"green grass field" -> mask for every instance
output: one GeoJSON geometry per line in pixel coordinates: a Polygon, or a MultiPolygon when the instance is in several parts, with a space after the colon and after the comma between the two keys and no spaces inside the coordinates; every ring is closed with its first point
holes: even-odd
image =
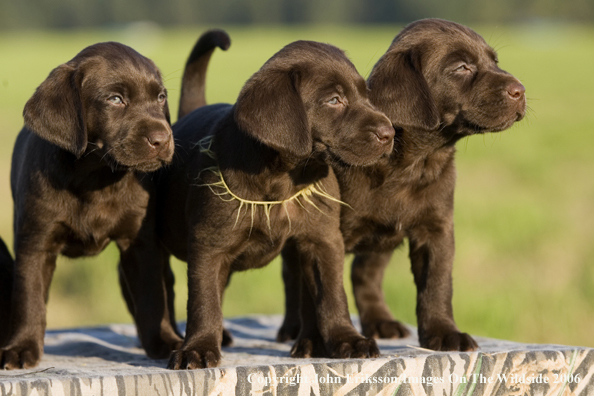
{"type": "MultiPolygon", "coordinates": [[[[594,345],[594,204],[594,29],[579,26],[541,25],[528,27],[473,26],[498,51],[501,66],[521,79],[526,87],[531,110],[525,119],[509,131],[466,139],[458,143],[458,184],[456,194],[456,228],[457,250],[454,273],[454,313],[460,328],[473,334],[528,342],[594,345]]],[[[12,204],[9,185],[10,157],[15,137],[22,125],[21,111],[27,99],[55,66],[72,58],[81,48],[99,41],[121,41],[154,60],[163,72],[169,92],[172,114],[176,114],[182,72],[186,57],[203,28],[160,30],[143,25],[124,29],[92,31],[0,33],[0,236],[12,244],[12,204]]],[[[214,53],[207,81],[208,102],[234,102],[243,83],[276,51],[293,40],[308,39],[332,43],[346,50],[362,75],[366,76],[390,43],[400,27],[329,26],[325,27],[228,28],[233,41],[228,53],[214,53]]],[[[116,273],[117,251],[114,246],[93,259],[75,260],[60,259],[51,290],[47,325],[52,328],[131,321],[119,292],[116,273]]],[[[266,268],[236,275],[225,297],[224,310],[225,316],[282,312],[283,300],[279,260],[266,268]]],[[[386,275],[384,289],[395,316],[407,322],[415,324],[415,291],[407,257],[406,246],[396,252],[386,275]]],[[[184,263],[175,262],[178,319],[184,319],[187,293],[184,263]]],[[[350,295],[350,283],[345,283],[350,295]]]]}

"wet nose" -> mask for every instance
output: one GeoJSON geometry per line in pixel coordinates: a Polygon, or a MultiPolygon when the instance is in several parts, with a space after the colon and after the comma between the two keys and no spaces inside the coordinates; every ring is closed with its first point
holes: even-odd
{"type": "Polygon", "coordinates": [[[525,92],[525,88],[521,83],[517,82],[514,82],[507,86],[506,90],[511,99],[515,100],[519,100],[523,97],[525,92]]]}
{"type": "Polygon", "coordinates": [[[380,143],[385,144],[389,143],[390,142],[394,139],[395,131],[394,133],[394,128],[390,125],[383,125],[379,127],[378,127],[375,132],[377,138],[380,143]]]}
{"type": "Polygon", "coordinates": [[[161,130],[152,132],[146,136],[147,140],[151,147],[159,151],[167,147],[171,140],[171,134],[167,131],[161,130]]]}

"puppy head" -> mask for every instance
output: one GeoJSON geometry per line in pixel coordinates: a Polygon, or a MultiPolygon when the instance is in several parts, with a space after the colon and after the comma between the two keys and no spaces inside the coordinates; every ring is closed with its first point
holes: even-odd
{"type": "Polygon", "coordinates": [[[307,158],[314,150],[325,152],[351,165],[365,165],[373,163],[392,151],[394,131],[386,116],[374,108],[369,101],[365,82],[342,51],[330,45],[307,41],[299,41],[288,45],[276,54],[256,73],[251,77],[242,90],[235,107],[235,120],[240,128],[263,143],[280,152],[299,158],[307,158]]]}
{"type": "Polygon", "coordinates": [[[57,67],[37,89],[25,106],[23,114],[26,127],[41,137],[80,158],[87,150],[99,155],[112,165],[144,171],[157,170],[162,164],[170,162],[173,154],[173,146],[166,92],[159,71],[153,62],[125,45],[111,42],[96,44],[86,48],[70,61],[57,67]]]}
{"type": "Polygon", "coordinates": [[[436,19],[426,19],[408,25],[395,39],[387,52],[376,64],[368,80],[371,91],[371,101],[381,110],[385,112],[395,125],[432,131],[451,126],[460,135],[504,130],[524,117],[526,106],[525,89],[517,79],[498,67],[497,55],[481,36],[469,28],[452,22],[436,19]]]}

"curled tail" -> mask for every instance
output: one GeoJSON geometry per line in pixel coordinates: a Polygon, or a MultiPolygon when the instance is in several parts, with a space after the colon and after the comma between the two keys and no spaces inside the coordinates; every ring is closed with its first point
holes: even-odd
{"type": "Polygon", "coordinates": [[[14,261],[7,247],[2,239],[0,239],[0,347],[3,347],[8,340],[10,327],[9,322],[10,317],[12,293],[14,277],[14,261]]]}
{"type": "Polygon", "coordinates": [[[226,51],[230,45],[230,37],[224,30],[210,30],[201,35],[194,47],[186,63],[182,82],[180,102],[178,114],[178,120],[195,109],[206,105],[205,92],[205,86],[206,72],[210,58],[216,47],[226,51]]]}

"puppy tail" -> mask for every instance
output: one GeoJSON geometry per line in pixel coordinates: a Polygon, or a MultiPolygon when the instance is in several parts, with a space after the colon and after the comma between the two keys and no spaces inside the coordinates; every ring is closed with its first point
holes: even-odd
{"type": "Polygon", "coordinates": [[[4,241],[0,237],[0,325],[0,347],[4,347],[8,340],[10,327],[9,324],[11,305],[13,284],[14,270],[14,261],[4,241]]]}
{"type": "Polygon", "coordinates": [[[178,115],[178,119],[198,108],[206,105],[205,92],[205,86],[206,72],[210,58],[216,47],[226,51],[229,47],[231,42],[228,34],[222,30],[214,29],[206,32],[198,39],[190,55],[186,64],[182,81],[181,94],[178,115]]]}

